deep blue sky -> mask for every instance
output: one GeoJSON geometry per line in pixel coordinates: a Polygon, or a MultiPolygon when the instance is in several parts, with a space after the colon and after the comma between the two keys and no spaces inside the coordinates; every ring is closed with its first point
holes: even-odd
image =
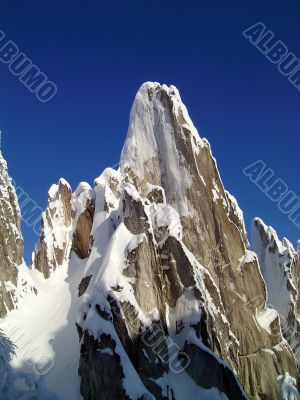
{"type": "MultiPolygon", "coordinates": [[[[300,232],[257,187],[243,176],[243,168],[260,158],[300,196],[299,161],[299,118],[300,93],[242,35],[242,31],[260,20],[300,58],[299,30],[300,6],[298,1],[203,1],[165,2],[143,1],[135,2],[71,1],[26,1],[2,0],[0,7],[0,27],[58,87],[58,95],[48,103],[42,104],[12,76],[5,65],[0,64],[0,128],[3,132],[2,151],[9,163],[10,174],[42,207],[46,206],[48,188],[61,177],[66,178],[74,189],[81,180],[91,182],[105,167],[117,164],[127,130],[129,111],[137,89],[146,80],[156,81],[177,86],[195,124],[201,135],[209,138],[226,188],[236,196],[245,214],[248,229],[252,217],[259,216],[276,228],[280,236],[285,235],[295,242],[300,236],[300,232]]],[[[30,229],[24,228],[27,260],[37,238],[30,229]]]]}

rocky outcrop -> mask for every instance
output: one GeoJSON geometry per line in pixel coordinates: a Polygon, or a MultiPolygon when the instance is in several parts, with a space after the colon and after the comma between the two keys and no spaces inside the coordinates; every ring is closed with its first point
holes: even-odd
{"type": "Polygon", "coordinates": [[[16,288],[18,277],[18,266],[23,263],[23,255],[24,249],[23,240],[20,228],[21,224],[21,216],[16,193],[8,173],[7,164],[0,153],[0,319],[6,315],[8,310],[12,310],[15,306],[16,300],[16,288]]]}
{"type": "Polygon", "coordinates": [[[72,191],[68,183],[62,178],[57,185],[52,185],[48,194],[48,206],[42,216],[41,227],[41,236],[39,241],[33,254],[33,268],[41,272],[48,279],[52,271],[53,271],[69,259],[72,241],[72,225],[73,221],[72,216],[72,191]]]}
{"type": "Polygon", "coordinates": [[[99,399],[104,398],[108,400],[113,400],[117,399],[122,400],[129,400],[122,385],[122,380],[124,376],[122,368],[120,364],[120,358],[114,351],[116,345],[109,335],[101,335],[98,346],[93,338],[86,334],[84,337],[84,342],[82,345],[82,356],[80,360],[79,374],[82,378],[81,383],[81,393],[85,399],[99,399]],[[91,365],[93,365],[93,370],[89,369],[91,365]],[[100,353],[102,357],[98,357],[100,353]]]}
{"type": "Polygon", "coordinates": [[[73,241],[72,248],[78,256],[82,259],[88,258],[90,252],[93,241],[92,235],[91,235],[95,210],[95,206],[93,196],[93,192],[89,184],[85,182],[80,183],[73,196],[74,200],[74,212],[76,211],[76,216],[73,223],[74,227],[73,241]]]}
{"type": "Polygon", "coordinates": [[[128,135],[122,153],[119,172],[108,168],[97,180],[93,191],[94,213],[92,232],[93,241],[85,269],[84,302],[77,322],[82,340],[80,365],[81,391],[85,400],[114,398],[145,399],[181,399],[176,384],[178,370],[201,390],[217,388],[231,399],[236,399],[273,400],[277,399],[277,376],[286,372],[297,379],[295,359],[291,349],[282,337],[279,316],[266,307],[267,291],[256,254],[248,250],[248,242],[242,214],[233,196],[225,191],[208,142],[200,138],[175,87],[162,86],[156,83],[145,83],[139,91],[131,111],[128,135]],[[108,385],[113,379],[117,394],[108,395],[108,385]],[[199,365],[206,362],[207,368],[199,365]],[[101,373],[101,380],[95,379],[101,373]]]}
{"type": "Polygon", "coordinates": [[[299,367],[300,361],[300,297],[299,293],[300,283],[300,256],[288,239],[284,238],[280,241],[276,232],[273,228],[265,225],[261,219],[257,218],[253,221],[252,228],[252,236],[253,250],[257,253],[261,267],[262,274],[267,287],[268,296],[267,301],[269,307],[277,311],[280,317],[281,327],[284,336],[292,348],[297,360],[299,367]]]}
{"type": "Polygon", "coordinates": [[[33,268],[38,270],[44,274],[45,278],[49,278],[53,270],[68,262],[72,249],[77,254],[79,258],[84,259],[88,257],[93,243],[92,230],[95,210],[94,193],[89,184],[85,182],[81,182],[73,194],[70,186],[64,179],[60,179],[59,183],[51,186],[48,195],[48,206],[42,215],[40,239],[33,254],[33,268]]]}

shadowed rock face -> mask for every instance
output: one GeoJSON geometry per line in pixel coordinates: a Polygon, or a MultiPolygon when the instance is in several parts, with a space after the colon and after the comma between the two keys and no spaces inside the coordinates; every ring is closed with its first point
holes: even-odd
{"type": "Polygon", "coordinates": [[[17,278],[18,272],[17,268],[23,261],[23,254],[24,248],[22,236],[20,231],[21,217],[15,190],[8,175],[7,166],[6,162],[0,153],[0,318],[2,318],[6,315],[7,311],[13,309],[15,305],[15,288],[17,284],[17,278]]]}
{"type": "Polygon", "coordinates": [[[65,180],[61,179],[57,185],[53,185],[49,191],[48,200],[48,207],[45,211],[42,216],[41,228],[42,232],[39,242],[33,255],[33,268],[43,273],[45,278],[49,278],[51,272],[64,263],[69,257],[71,249],[72,212],[72,192],[70,186],[65,180]]]}
{"type": "Polygon", "coordinates": [[[96,399],[101,398],[109,400],[114,400],[118,399],[123,400],[129,400],[122,386],[122,380],[124,376],[122,368],[120,364],[120,357],[114,352],[115,342],[109,337],[105,335],[101,335],[98,345],[90,335],[85,334],[82,346],[82,355],[80,360],[79,373],[81,377],[81,393],[85,399],[96,399]],[[107,352],[107,349],[111,349],[111,352],[107,352]],[[103,352],[101,357],[98,356],[103,352]],[[94,367],[91,369],[91,364],[94,367]]]}

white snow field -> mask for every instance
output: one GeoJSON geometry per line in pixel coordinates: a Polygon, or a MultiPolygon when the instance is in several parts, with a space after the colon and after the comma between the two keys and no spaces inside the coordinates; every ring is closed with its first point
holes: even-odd
{"type": "MultiPolygon", "coordinates": [[[[39,372],[43,373],[50,369],[45,376],[46,385],[48,389],[59,394],[61,399],[68,400],[80,400],[78,368],[80,347],[78,336],[75,324],[80,300],[78,296],[78,287],[84,267],[84,262],[73,255],[71,262],[54,271],[49,279],[45,280],[42,274],[37,271],[27,270],[39,294],[27,293],[19,303],[19,309],[10,312],[9,317],[0,321],[0,328],[12,342],[16,345],[15,354],[10,364],[14,372],[21,373],[35,374],[39,372]]],[[[36,398],[40,400],[50,398],[56,399],[57,397],[49,397],[40,393],[36,398]]],[[[8,397],[7,400],[15,400],[15,397],[8,397]]]]}

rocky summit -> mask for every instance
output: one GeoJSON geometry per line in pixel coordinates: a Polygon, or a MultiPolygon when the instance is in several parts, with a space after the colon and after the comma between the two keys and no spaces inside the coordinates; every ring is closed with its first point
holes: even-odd
{"type": "MultiPolygon", "coordinates": [[[[224,187],[208,140],[200,138],[176,87],[147,82],[139,89],[131,110],[128,133],[122,152],[118,169],[107,168],[95,181],[93,187],[82,181],[74,192],[63,178],[49,189],[47,210],[42,214],[41,235],[33,254],[32,266],[25,267],[23,260],[23,242],[20,230],[20,213],[14,189],[8,177],[5,160],[0,159],[0,224],[0,334],[15,347],[10,363],[23,377],[27,374],[32,340],[42,358],[46,356],[51,366],[42,380],[37,375],[34,388],[27,382],[22,390],[33,399],[96,400],[223,400],[257,400],[300,399],[297,391],[299,359],[299,253],[287,239],[279,240],[275,231],[258,218],[253,222],[251,251],[242,213],[235,198],[224,187]],[[29,339],[25,346],[11,330],[12,325],[26,333],[29,339]],[[27,290],[20,290],[25,281],[27,290]],[[14,292],[19,293],[15,302],[14,292]]],[[[20,391],[13,379],[10,389],[14,397],[8,397],[7,383],[2,385],[0,376],[0,398],[15,399],[20,391]]]]}

